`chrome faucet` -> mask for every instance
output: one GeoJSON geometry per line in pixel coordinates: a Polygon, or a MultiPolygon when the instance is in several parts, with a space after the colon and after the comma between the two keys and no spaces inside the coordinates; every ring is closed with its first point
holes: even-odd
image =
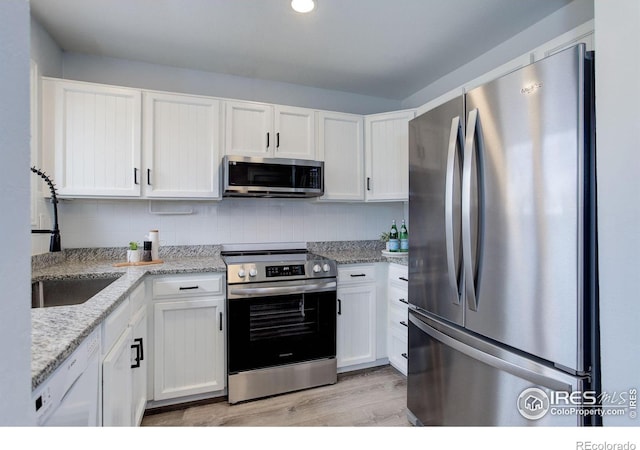
{"type": "Polygon", "coordinates": [[[51,192],[51,201],[53,205],[54,213],[54,226],[52,230],[40,230],[32,229],[30,232],[38,234],[51,234],[50,245],[49,252],[61,252],[61,243],[60,232],[58,222],[58,214],[57,207],[58,201],[54,183],[52,181],[45,173],[35,167],[31,167],[31,171],[43,178],[48,185],[51,192]]]}

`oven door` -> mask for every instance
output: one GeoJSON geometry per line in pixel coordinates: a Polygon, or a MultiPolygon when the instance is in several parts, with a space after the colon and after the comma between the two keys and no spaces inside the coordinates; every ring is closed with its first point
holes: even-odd
{"type": "MultiPolygon", "coordinates": [[[[228,314],[228,370],[230,375],[245,371],[325,358],[336,357],[336,301],[335,281],[333,290],[318,292],[303,292],[307,289],[300,289],[301,292],[278,294],[280,290],[275,287],[260,287],[262,295],[241,297],[230,293],[235,291],[229,287],[228,314]]],[[[235,292],[244,288],[236,288],[235,292]]]]}

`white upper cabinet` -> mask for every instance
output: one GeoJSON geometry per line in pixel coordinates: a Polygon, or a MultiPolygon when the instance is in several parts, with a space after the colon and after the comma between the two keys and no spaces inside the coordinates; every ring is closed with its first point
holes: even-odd
{"type": "Polygon", "coordinates": [[[408,122],[415,117],[415,110],[406,110],[388,113],[365,116],[365,147],[366,177],[365,184],[367,201],[408,201],[408,122]]]}
{"type": "Polygon", "coordinates": [[[343,201],[364,201],[364,172],[363,117],[359,115],[319,111],[318,116],[318,159],[324,161],[324,194],[320,200],[343,201]]]}
{"type": "Polygon", "coordinates": [[[554,39],[535,49],[532,53],[532,60],[536,61],[573,46],[582,43],[586,44],[586,50],[591,51],[595,49],[594,36],[594,21],[592,20],[554,39]]]}
{"type": "Polygon", "coordinates": [[[225,154],[238,156],[307,159],[316,159],[315,142],[315,111],[302,108],[246,102],[226,101],[225,106],[225,154]]]}
{"type": "Polygon", "coordinates": [[[43,79],[43,153],[47,155],[44,159],[54,166],[54,178],[60,196],[113,196],[138,197],[140,192],[141,94],[139,90],[79,82],[43,79]]]}
{"type": "Polygon", "coordinates": [[[144,170],[142,174],[145,197],[176,198],[219,198],[220,124],[220,101],[214,98],[154,92],[144,92],[143,119],[143,157],[144,170]]]}

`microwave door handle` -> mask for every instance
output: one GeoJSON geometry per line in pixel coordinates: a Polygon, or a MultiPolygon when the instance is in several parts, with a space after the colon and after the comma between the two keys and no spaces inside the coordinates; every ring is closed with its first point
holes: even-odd
{"type": "Polygon", "coordinates": [[[456,293],[456,297],[453,301],[454,304],[459,305],[461,300],[461,290],[459,273],[461,269],[457,256],[454,240],[455,231],[454,228],[454,201],[455,165],[457,156],[459,159],[459,144],[463,142],[461,125],[460,124],[460,116],[457,116],[452,119],[451,124],[450,135],[447,155],[445,187],[445,236],[447,259],[447,268],[450,288],[456,293]]]}

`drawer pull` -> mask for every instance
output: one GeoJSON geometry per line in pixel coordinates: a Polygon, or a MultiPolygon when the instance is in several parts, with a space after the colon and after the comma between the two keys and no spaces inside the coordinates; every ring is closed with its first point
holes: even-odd
{"type": "Polygon", "coordinates": [[[337,315],[341,315],[341,299],[337,299],[338,307],[337,315]]]}
{"type": "Polygon", "coordinates": [[[399,298],[398,300],[402,303],[409,305],[407,304],[409,304],[407,300],[403,298],[399,298]]]}
{"type": "Polygon", "coordinates": [[[131,345],[131,349],[137,350],[136,351],[136,356],[134,360],[136,362],[133,364],[131,364],[131,368],[137,368],[141,367],[141,363],[144,359],[143,339],[141,338],[137,338],[135,339],[134,340],[134,344],[131,345]]]}
{"type": "Polygon", "coordinates": [[[194,290],[199,288],[199,286],[197,285],[195,286],[179,287],[179,290],[194,290]]]}
{"type": "Polygon", "coordinates": [[[406,327],[408,327],[408,325],[405,321],[401,321],[400,324],[406,327]]]}
{"type": "Polygon", "coordinates": [[[408,282],[408,279],[404,277],[398,277],[399,279],[403,281],[408,282]]]}
{"type": "Polygon", "coordinates": [[[407,353],[402,353],[401,356],[408,360],[408,356],[407,353]]]}
{"type": "Polygon", "coordinates": [[[222,325],[223,319],[223,314],[221,311],[219,314],[219,330],[222,331],[223,329],[223,323],[222,325]]]}
{"type": "Polygon", "coordinates": [[[363,274],[350,274],[350,277],[366,277],[366,274],[362,273],[363,274]]]}

